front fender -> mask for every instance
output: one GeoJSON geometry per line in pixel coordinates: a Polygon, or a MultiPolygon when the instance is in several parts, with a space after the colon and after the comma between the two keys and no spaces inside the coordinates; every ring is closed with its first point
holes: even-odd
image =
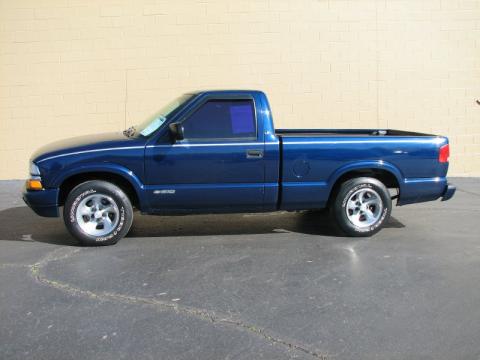
{"type": "Polygon", "coordinates": [[[56,188],[60,187],[63,182],[72,176],[89,173],[109,173],[121,176],[132,185],[140,202],[141,208],[143,208],[147,203],[145,198],[144,185],[135,173],[131,170],[121,165],[112,163],[84,163],[82,164],[76,164],[70,168],[65,168],[55,177],[51,180],[51,186],[56,188]]]}

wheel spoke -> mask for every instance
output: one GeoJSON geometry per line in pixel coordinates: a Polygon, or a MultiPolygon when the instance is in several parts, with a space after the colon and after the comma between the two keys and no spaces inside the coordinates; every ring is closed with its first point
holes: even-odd
{"type": "Polygon", "coordinates": [[[91,213],[92,213],[90,208],[89,207],[85,205],[85,206],[78,207],[80,208],[78,210],[82,216],[86,216],[90,217],[91,213]]]}
{"type": "Polygon", "coordinates": [[[375,220],[375,216],[374,215],[370,210],[366,210],[364,213],[367,221],[370,222],[375,220]]]}
{"type": "Polygon", "coordinates": [[[104,229],[108,231],[109,232],[114,227],[114,223],[107,215],[103,220],[104,229]]]}
{"type": "Polygon", "coordinates": [[[97,222],[95,221],[91,221],[84,224],[84,229],[88,230],[87,231],[87,233],[91,234],[91,233],[95,232],[97,226],[97,222]]]}
{"type": "Polygon", "coordinates": [[[102,200],[103,200],[102,196],[98,196],[96,199],[97,210],[98,209],[99,209],[103,207],[104,206],[102,200]]]}
{"type": "Polygon", "coordinates": [[[350,210],[354,211],[355,210],[357,206],[355,201],[353,200],[349,200],[347,204],[347,208],[350,210]]]}
{"type": "Polygon", "coordinates": [[[352,217],[353,219],[359,223],[363,220],[361,220],[362,213],[359,211],[355,213],[354,213],[352,217]]]}
{"type": "Polygon", "coordinates": [[[108,205],[102,209],[103,212],[108,214],[109,213],[114,212],[114,208],[115,209],[113,205],[111,204],[108,205]]]}
{"type": "Polygon", "coordinates": [[[365,190],[362,190],[358,192],[357,195],[357,201],[361,203],[362,204],[364,200],[364,198],[365,190]]]}
{"type": "Polygon", "coordinates": [[[378,205],[378,200],[376,199],[370,199],[367,201],[363,203],[368,207],[369,206],[375,205],[378,205]]]}

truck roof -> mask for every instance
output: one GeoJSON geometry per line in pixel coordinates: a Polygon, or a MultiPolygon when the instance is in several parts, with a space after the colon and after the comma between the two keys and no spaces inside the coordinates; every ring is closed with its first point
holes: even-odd
{"type": "Polygon", "coordinates": [[[221,95],[236,94],[246,94],[259,93],[264,94],[263,92],[259,90],[249,89],[206,89],[202,90],[199,90],[187,92],[187,94],[197,95],[209,93],[207,94],[217,94],[221,95]]]}

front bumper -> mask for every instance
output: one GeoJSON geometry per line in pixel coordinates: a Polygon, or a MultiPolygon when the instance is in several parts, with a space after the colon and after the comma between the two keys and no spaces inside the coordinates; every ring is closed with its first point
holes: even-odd
{"type": "Polygon", "coordinates": [[[446,201],[452,198],[454,195],[456,191],[456,187],[455,186],[451,184],[446,184],[444,192],[441,198],[442,201],[446,201]]]}
{"type": "Polygon", "coordinates": [[[22,194],[23,199],[26,204],[37,214],[44,217],[59,217],[58,201],[58,197],[59,189],[53,189],[33,190],[35,191],[27,190],[25,186],[22,194]]]}

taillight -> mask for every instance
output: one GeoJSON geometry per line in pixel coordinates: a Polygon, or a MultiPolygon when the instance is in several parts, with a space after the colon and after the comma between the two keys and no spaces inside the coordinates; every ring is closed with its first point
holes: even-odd
{"type": "Polygon", "coordinates": [[[440,163],[444,163],[448,162],[448,159],[450,155],[449,148],[449,144],[446,144],[441,147],[439,151],[439,155],[438,159],[440,163]]]}

